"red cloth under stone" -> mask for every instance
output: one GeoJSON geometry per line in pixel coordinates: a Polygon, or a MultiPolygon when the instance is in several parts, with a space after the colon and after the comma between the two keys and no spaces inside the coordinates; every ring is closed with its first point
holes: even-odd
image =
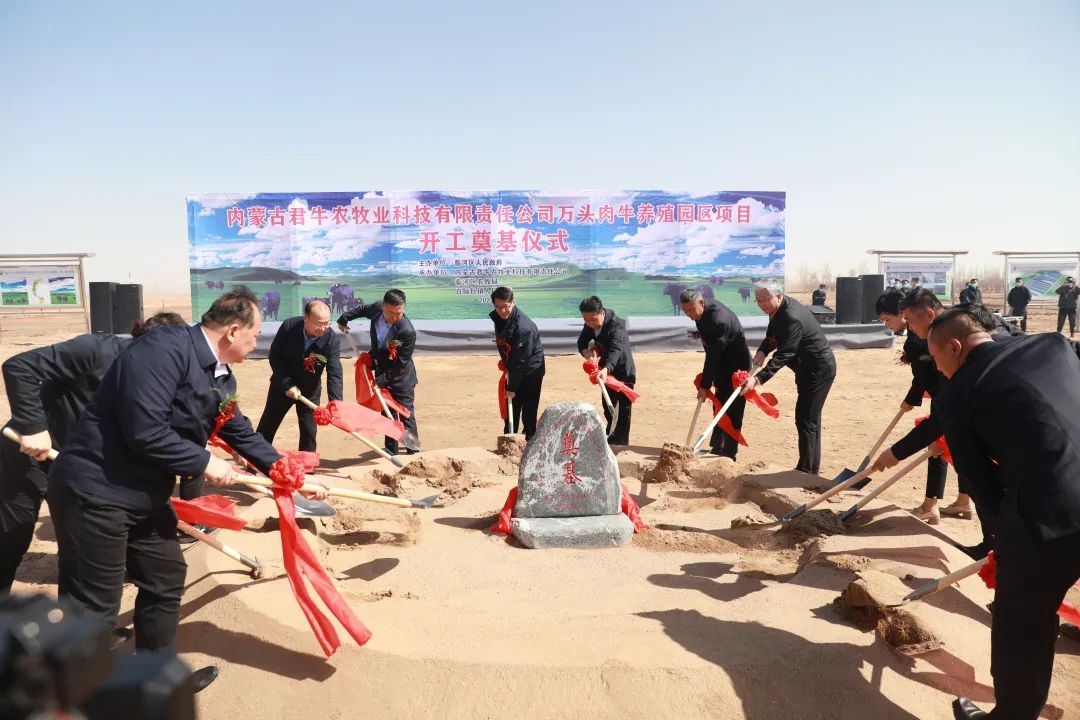
{"type": "MultiPolygon", "coordinates": [[[[511,520],[519,491],[515,486],[509,492],[505,502],[497,517],[495,524],[491,528],[491,532],[507,535],[511,533],[511,520]]],[[[627,516],[634,525],[635,533],[650,527],[641,518],[639,506],[627,490],[625,486],[620,483],[621,493],[621,512],[627,516]]]]}

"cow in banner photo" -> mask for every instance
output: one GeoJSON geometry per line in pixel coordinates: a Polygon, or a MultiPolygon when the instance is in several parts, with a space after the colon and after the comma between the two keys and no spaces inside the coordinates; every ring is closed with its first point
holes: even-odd
{"type": "Polygon", "coordinates": [[[681,311],[680,294],[689,287],[685,284],[677,283],[667,283],[660,292],[668,296],[672,305],[673,315],[678,315],[681,311]]]}
{"type": "Polygon", "coordinates": [[[715,300],[715,294],[711,286],[707,284],[702,284],[695,287],[702,296],[703,299],[708,300],[715,300]]]}
{"type": "Polygon", "coordinates": [[[331,310],[333,314],[340,314],[351,308],[349,307],[354,298],[354,291],[349,285],[341,283],[333,283],[329,288],[329,296],[331,300],[331,310]]]}
{"type": "Polygon", "coordinates": [[[267,291],[263,296],[260,303],[260,308],[264,319],[268,319],[278,320],[281,298],[280,293],[276,291],[267,291]]]}

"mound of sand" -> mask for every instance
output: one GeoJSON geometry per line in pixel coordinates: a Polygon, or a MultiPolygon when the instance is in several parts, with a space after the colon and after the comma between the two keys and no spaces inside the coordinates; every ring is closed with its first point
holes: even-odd
{"type": "Polygon", "coordinates": [[[690,464],[688,472],[691,479],[698,486],[712,488],[722,493],[727,494],[738,485],[734,482],[740,477],[739,467],[735,461],[726,457],[710,457],[706,458],[696,459],[690,464]]]}
{"type": "Polygon", "coordinates": [[[643,477],[644,481],[652,483],[679,482],[686,482],[689,477],[690,465],[693,459],[693,452],[691,448],[677,443],[665,443],[657,462],[653,467],[646,470],[643,477]]]}
{"type": "Polygon", "coordinates": [[[736,543],[716,536],[707,532],[650,528],[633,536],[633,545],[653,552],[680,552],[726,554],[742,554],[747,551],[736,543]]]}
{"type": "Polygon", "coordinates": [[[524,437],[520,435],[506,434],[497,437],[495,454],[511,461],[515,464],[519,464],[526,444],[524,437]]]}
{"type": "Polygon", "coordinates": [[[846,532],[846,527],[836,514],[830,510],[812,510],[803,513],[785,524],[777,532],[788,537],[797,545],[824,535],[842,534],[846,532]]]}
{"type": "Polygon", "coordinates": [[[941,648],[942,642],[919,617],[906,608],[888,607],[901,601],[910,590],[898,577],[878,571],[866,570],[859,573],[856,578],[842,593],[835,603],[842,614],[865,628],[873,627],[886,643],[905,655],[917,655],[941,648]]]}

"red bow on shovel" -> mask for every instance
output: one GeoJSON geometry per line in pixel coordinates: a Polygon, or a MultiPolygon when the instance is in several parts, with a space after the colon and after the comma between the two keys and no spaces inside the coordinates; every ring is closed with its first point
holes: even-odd
{"type": "Polygon", "coordinates": [[[387,389],[378,387],[375,382],[371,357],[367,352],[363,352],[358,355],[355,365],[354,377],[356,388],[356,400],[358,404],[376,412],[382,412],[384,403],[402,417],[407,418],[412,414],[409,410],[395,400],[387,389]],[[380,394],[384,400],[378,399],[380,394]]]}
{"type": "MultiPolygon", "coordinates": [[[[767,392],[759,392],[756,390],[752,390],[745,394],[746,399],[753,403],[769,416],[775,419],[779,417],[780,413],[776,408],[778,404],[778,400],[774,394],[767,392]]],[[[750,376],[750,372],[743,370],[737,370],[732,375],[732,388],[739,388],[750,376]]]]}
{"type": "MultiPolygon", "coordinates": [[[[610,373],[605,376],[604,385],[608,388],[624,395],[628,398],[631,403],[640,397],[640,394],[621,381],[614,377],[610,373]]],[[[583,362],[583,369],[588,375],[592,384],[599,384],[598,377],[600,371],[598,358],[593,357],[583,362]]]]}

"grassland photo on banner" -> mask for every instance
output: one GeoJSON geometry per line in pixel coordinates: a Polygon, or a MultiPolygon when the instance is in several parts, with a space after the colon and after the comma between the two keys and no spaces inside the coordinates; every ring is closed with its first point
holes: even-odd
{"type": "Polygon", "coordinates": [[[785,192],[722,191],[694,193],[642,191],[541,192],[537,191],[415,192],[366,191],[335,193],[198,194],[187,198],[192,306],[197,318],[226,287],[243,283],[257,292],[269,321],[297,315],[307,299],[326,298],[335,314],[353,305],[378,301],[386,290],[397,286],[408,295],[408,314],[414,319],[480,319],[491,311],[489,294],[498,284],[512,287],[525,311],[534,318],[577,318],[580,299],[594,294],[626,316],[661,316],[679,314],[678,294],[690,286],[729,305],[739,315],[761,315],[753,300],[752,284],[758,280],[783,281],[785,248],[785,192]]]}

